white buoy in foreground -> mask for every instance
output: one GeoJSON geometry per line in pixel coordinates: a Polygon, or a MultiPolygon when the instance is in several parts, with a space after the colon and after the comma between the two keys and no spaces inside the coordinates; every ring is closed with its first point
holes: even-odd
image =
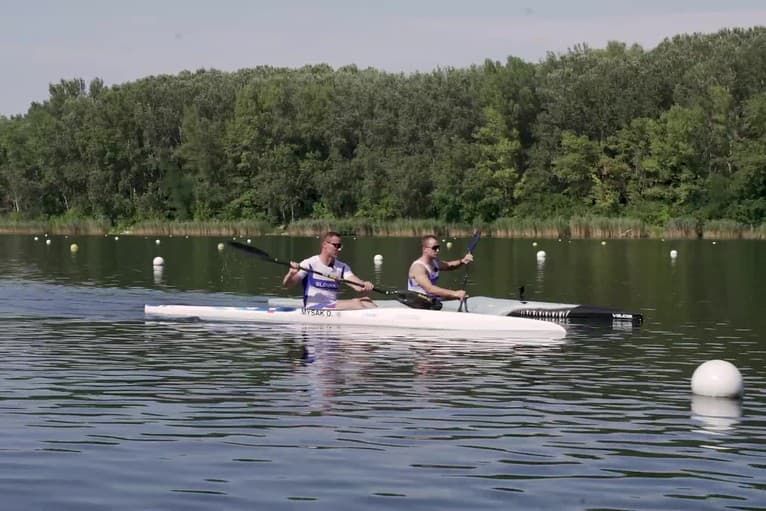
{"type": "Polygon", "coordinates": [[[603,241],[602,239],[601,244],[603,246],[607,245],[606,244],[606,241],[603,241]]]}
{"type": "Polygon", "coordinates": [[[546,257],[546,252],[543,250],[539,250],[536,254],[537,259],[545,259],[546,257]]]}
{"type": "Polygon", "coordinates": [[[674,249],[670,251],[670,257],[674,259],[677,258],[678,254],[677,250],[674,249]]]}
{"type": "Polygon", "coordinates": [[[47,244],[45,245],[51,245],[51,239],[46,239],[45,243],[47,244]]]}
{"type": "Polygon", "coordinates": [[[692,376],[691,383],[692,392],[698,395],[716,397],[740,397],[743,391],[743,380],[738,368],[731,363],[723,360],[708,360],[696,368],[692,376]]]}
{"type": "Polygon", "coordinates": [[[153,265],[154,267],[163,266],[164,264],[164,259],[160,256],[156,256],[158,257],[154,257],[153,261],[153,265]]]}
{"type": "Polygon", "coordinates": [[[377,264],[381,264],[383,261],[383,256],[380,254],[376,254],[373,259],[374,263],[377,264]]]}
{"type": "Polygon", "coordinates": [[[452,247],[452,243],[451,241],[447,241],[446,244],[446,246],[448,249],[452,247]]]}
{"type": "Polygon", "coordinates": [[[118,241],[119,240],[119,236],[114,236],[114,241],[118,241]]]}
{"type": "Polygon", "coordinates": [[[78,252],[79,248],[77,244],[76,243],[72,243],[70,246],[70,250],[73,254],[74,253],[78,252]]]}
{"type": "Polygon", "coordinates": [[[156,239],[155,242],[156,245],[160,245],[161,241],[158,239],[156,239]]]}
{"type": "Polygon", "coordinates": [[[225,246],[224,245],[223,243],[218,243],[217,246],[218,251],[223,251],[225,246]]]}

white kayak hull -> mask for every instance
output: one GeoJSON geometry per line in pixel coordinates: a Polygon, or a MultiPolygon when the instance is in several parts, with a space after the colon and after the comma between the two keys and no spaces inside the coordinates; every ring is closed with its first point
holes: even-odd
{"type": "Polygon", "coordinates": [[[245,322],[380,327],[402,329],[472,332],[490,332],[515,337],[531,336],[552,339],[560,339],[566,335],[566,330],[558,324],[532,319],[502,316],[489,316],[480,314],[425,310],[393,307],[385,307],[357,310],[307,309],[291,307],[241,307],[219,306],[165,305],[145,305],[145,316],[168,319],[195,319],[206,321],[245,322]]]}
{"type": "MultiPolygon", "coordinates": [[[[641,314],[605,307],[563,303],[494,298],[481,296],[468,298],[468,310],[472,313],[499,316],[508,316],[564,322],[595,323],[609,322],[639,325],[644,321],[641,314]]],[[[302,299],[292,298],[272,298],[267,301],[270,307],[301,307],[302,299]]],[[[375,300],[379,308],[406,308],[406,306],[395,300],[375,300]]],[[[444,301],[442,311],[458,311],[459,301],[444,301]]]]}

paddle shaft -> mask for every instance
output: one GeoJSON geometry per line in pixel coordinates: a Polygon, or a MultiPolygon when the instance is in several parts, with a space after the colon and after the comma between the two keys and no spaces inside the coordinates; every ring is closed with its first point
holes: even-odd
{"type": "MultiPolygon", "coordinates": [[[[466,252],[472,254],[481,237],[480,230],[477,229],[474,233],[466,252]]],[[[468,312],[468,310],[466,298],[462,298],[460,302],[458,309],[458,313],[465,309],[465,312],[468,312]]],[[[463,280],[463,291],[466,288],[469,275],[469,266],[466,266],[465,272],[463,280]]]]}

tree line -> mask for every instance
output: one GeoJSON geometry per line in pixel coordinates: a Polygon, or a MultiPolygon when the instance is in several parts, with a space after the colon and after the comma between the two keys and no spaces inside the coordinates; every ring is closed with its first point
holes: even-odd
{"type": "Polygon", "coordinates": [[[464,68],[440,68],[430,72],[406,74],[346,66],[311,65],[296,69],[259,67],[231,72],[210,70],[155,76],[108,87],[100,80],[66,79],[50,86],[48,100],[32,104],[25,115],[0,118],[0,213],[19,218],[76,217],[106,219],[114,224],[149,219],[186,220],[264,220],[279,225],[307,218],[431,218],[449,222],[490,222],[499,218],[598,216],[635,218],[659,226],[673,218],[728,219],[751,225],[763,224],[766,211],[766,27],[670,37],[649,51],[615,41],[600,50],[581,45],[533,64],[512,56],[504,62],[490,61],[464,68]]]}

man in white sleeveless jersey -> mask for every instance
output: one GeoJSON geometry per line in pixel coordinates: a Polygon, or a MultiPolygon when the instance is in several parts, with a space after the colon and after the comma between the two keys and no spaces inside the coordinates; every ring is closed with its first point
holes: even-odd
{"type": "Polygon", "coordinates": [[[408,290],[424,294],[436,300],[445,299],[449,300],[454,299],[462,300],[467,297],[466,290],[452,290],[437,286],[440,271],[449,271],[454,270],[473,261],[473,255],[469,252],[463,258],[450,261],[443,261],[439,260],[440,245],[438,239],[432,235],[425,235],[421,241],[422,255],[410,265],[408,279],[408,290]]]}
{"type": "Polygon", "coordinates": [[[368,296],[350,299],[339,300],[337,296],[341,279],[357,284],[349,286],[366,296],[374,287],[371,282],[362,280],[355,275],[349,266],[337,259],[342,249],[342,239],[339,233],[331,231],[323,235],[320,253],[297,263],[291,261],[291,267],[283,279],[283,286],[289,288],[301,281],[303,288],[303,300],[305,308],[320,309],[350,310],[377,307],[368,296]]]}

